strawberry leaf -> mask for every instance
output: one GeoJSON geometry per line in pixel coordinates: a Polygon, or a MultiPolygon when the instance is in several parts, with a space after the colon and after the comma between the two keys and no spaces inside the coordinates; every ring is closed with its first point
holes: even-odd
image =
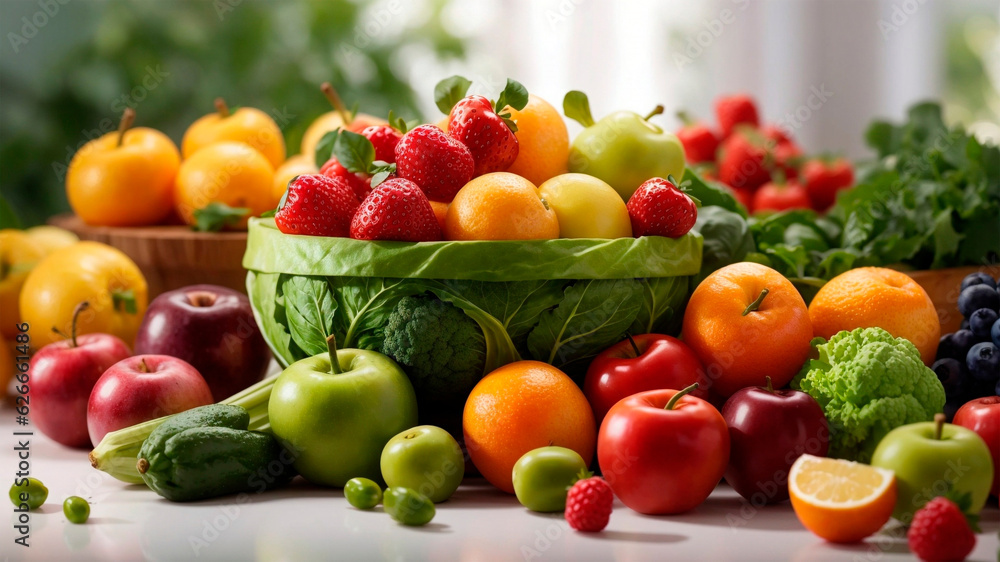
{"type": "Polygon", "coordinates": [[[317,168],[321,168],[331,157],[333,147],[339,131],[339,128],[332,131],[325,133],[318,143],[317,143],[314,155],[314,162],[317,168]]]}
{"type": "Polygon", "coordinates": [[[112,299],[113,307],[116,311],[121,310],[128,314],[134,315],[138,313],[137,303],[134,291],[131,289],[125,290],[117,289],[112,291],[112,299]]]}
{"type": "Polygon", "coordinates": [[[277,209],[271,209],[262,213],[261,213],[260,217],[263,218],[268,218],[273,217],[276,215],[277,209]]]}
{"type": "Polygon", "coordinates": [[[458,101],[465,97],[471,84],[471,81],[461,76],[456,75],[442,80],[435,86],[434,95],[435,102],[440,111],[447,115],[458,101]]]}
{"type": "Polygon", "coordinates": [[[382,183],[392,174],[396,172],[396,164],[390,164],[383,161],[376,161],[372,169],[373,173],[370,184],[373,189],[382,183]]]}
{"type": "Polygon", "coordinates": [[[948,482],[948,488],[943,497],[948,500],[953,502],[962,513],[971,529],[976,533],[980,533],[981,531],[978,525],[979,519],[979,515],[971,512],[972,504],[972,496],[971,492],[961,493],[954,489],[952,482],[948,482]]]}
{"type": "Polygon", "coordinates": [[[393,110],[389,110],[388,121],[390,126],[398,131],[402,134],[406,134],[411,129],[419,124],[418,120],[407,121],[396,115],[393,110]]]}
{"type": "Polygon", "coordinates": [[[589,100],[586,94],[581,91],[573,90],[564,95],[563,106],[564,113],[567,117],[576,121],[585,127],[589,127],[595,124],[589,104],[589,100]]]}
{"type": "Polygon", "coordinates": [[[520,83],[515,80],[508,78],[505,88],[500,94],[494,105],[494,109],[498,114],[508,106],[518,110],[522,110],[528,102],[529,96],[527,89],[520,83]]]}
{"type": "Polygon", "coordinates": [[[374,147],[368,139],[360,134],[347,131],[341,131],[336,138],[332,150],[332,154],[343,167],[353,173],[368,173],[373,163],[375,152],[374,147]]]}
{"type": "Polygon", "coordinates": [[[215,201],[210,203],[205,207],[194,211],[195,224],[192,228],[197,231],[206,232],[216,232],[221,230],[225,227],[239,222],[243,218],[247,216],[250,212],[250,208],[240,207],[234,208],[220,202],[215,201]]]}

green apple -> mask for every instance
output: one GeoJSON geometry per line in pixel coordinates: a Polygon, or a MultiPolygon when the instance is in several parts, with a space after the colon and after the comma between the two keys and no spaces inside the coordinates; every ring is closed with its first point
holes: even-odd
{"type": "Polygon", "coordinates": [[[645,117],[630,111],[619,111],[611,113],[595,123],[590,111],[589,102],[583,92],[569,91],[564,99],[564,113],[586,127],[571,143],[568,167],[570,172],[584,173],[597,177],[611,185],[619,194],[624,201],[628,200],[636,189],[645,181],[654,177],[682,177],[685,169],[685,153],[682,145],[675,135],[648,121],[652,116],[662,113],[663,107],[659,106],[645,117]]]}
{"type": "Polygon", "coordinates": [[[630,218],[625,203],[617,192],[603,180],[587,174],[567,173],[550,178],[539,186],[539,194],[552,210],[556,213],[560,229],[560,238],[624,238],[632,236],[630,218]]]}
{"type": "Polygon", "coordinates": [[[586,472],[587,467],[582,457],[572,449],[556,446],[545,446],[528,451],[515,463],[512,473],[515,494],[521,504],[532,511],[543,512],[555,512],[564,510],[569,488],[582,472],[586,472]]]}
{"type": "Polygon", "coordinates": [[[418,492],[436,504],[449,499],[461,483],[465,469],[463,452],[454,437],[442,428],[429,425],[423,425],[405,430],[388,441],[382,451],[380,462],[382,476],[387,486],[409,488],[418,492]]]}
{"type": "Polygon", "coordinates": [[[944,414],[936,414],[934,422],[921,422],[898,427],[889,432],[878,444],[872,456],[871,465],[895,471],[897,486],[897,501],[893,516],[904,523],[910,523],[914,512],[936,496],[944,495],[950,488],[959,494],[970,493],[972,497],[971,512],[978,513],[985,504],[991,487],[994,469],[989,449],[981,437],[973,431],[960,426],[944,423],[944,414]]]}
{"type": "Polygon", "coordinates": [[[393,436],[417,424],[417,408],[414,390],[403,370],[391,359],[377,352],[354,349],[336,350],[332,335],[328,340],[329,352],[298,361],[287,367],[276,379],[269,399],[268,414],[272,432],[294,457],[294,468],[311,483],[342,488],[351,478],[361,477],[380,480],[380,455],[385,445],[393,436]]]}

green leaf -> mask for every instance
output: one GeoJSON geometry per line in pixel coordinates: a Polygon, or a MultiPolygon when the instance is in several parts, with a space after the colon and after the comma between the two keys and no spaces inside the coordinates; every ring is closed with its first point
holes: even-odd
{"type": "Polygon", "coordinates": [[[635,319],[642,305],[642,285],[634,279],[617,279],[613,280],[581,280],[569,286],[564,292],[563,298],[557,307],[542,314],[538,324],[528,335],[527,346],[532,357],[559,367],[571,362],[594,355],[619,340],[635,319]]]}
{"type": "Polygon", "coordinates": [[[434,93],[435,104],[443,114],[449,114],[456,103],[465,97],[472,82],[461,76],[456,75],[442,80],[435,86],[434,93]]]}
{"type": "Polygon", "coordinates": [[[314,162],[317,168],[321,169],[326,162],[331,158],[333,151],[334,145],[339,135],[340,128],[325,133],[316,146],[314,157],[314,162]]]}
{"type": "Polygon", "coordinates": [[[275,216],[277,211],[277,209],[272,209],[261,213],[260,217],[263,218],[270,218],[275,216]]]}
{"type": "Polygon", "coordinates": [[[402,297],[423,293],[429,286],[419,280],[407,280],[361,277],[330,277],[329,283],[337,304],[333,322],[333,329],[342,348],[355,347],[374,349],[380,347],[375,331],[382,326],[396,304],[402,297]]]}
{"type": "Polygon", "coordinates": [[[327,351],[326,339],[332,332],[337,303],[332,294],[326,278],[309,276],[282,276],[281,289],[285,299],[285,310],[290,336],[301,349],[310,356],[319,354],[327,351]]]}
{"type": "Polygon", "coordinates": [[[273,353],[276,360],[282,367],[286,367],[293,362],[304,357],[304,353],[294,353],[292,347],[298,347],[291,341],[291,336],[287,328],[288,322],[285,312],[284,300],[280,280],[283,275],[276,273],[262,273],[249,271],[247,277],[247,291],[256,323],[260,327],[262,335],[273,353]]]}
{"type": "Polygon", "coordinates": [[[571,90],[565,96],[563,102],[563,107],[564,113],[567,117],[576,121],[585,127],[589,127],[595,124],[589,104],[589,100],[587,96],[583,91],[571,90]]]}
{"type": "Polygon", "coordinates": [[[745,218],[748,216],[746,208],[737,201],[729,189],[716,182],[704,180],[693,168],[687,167],[685,171],[681,183],[684,187],[684,192],[693,198],[697,198],[702,207],[717,206],[729,211],[736,213],[745,218]]]}
{"type": "Polygon", "coordinates": [[[518,349],[526,350],[527,335],[537,324],[541,313],[555,307],[562,299],[565,282],[558,280],[491,282],[476,281],[446,280],[445,285],[452,291],[462,296],[498,320],[518,349]]]}
{"type": "Polygon", "coordinates": [[[369,173],[375,157],[375,150],[370,140],[360,134],[344,130],[336,137],[332,150],[332,154],[342,166],[352,173],[369,173]]]}
{"type": "Polygon", "coordinates": [[[694,281],[695,285],[713,272],[727,265],[743,261],[747,254],[755,250],[756,246],[747,221],[743,216],[719,206],[711,205],[700,208],[693,229],[703,236],[703,247],[701,271],[694,281]]]}
{"type": "Polygon", "coordinates": [[[634,334],[655,333],[675,334],[679,333],[681,321],[683,317],[683,308],[688,296],[689,282],[689,277],[662,277],[641,280],[642,288],[642,305],[627,332],[634,334]]]}
{"type": "Polygon", "coordinates": [[[217,232],[228,226],[239,223],[242,219],[250,214],[250,208],[238,207],[234,208],[220,202],[215,201],[210,203],[204,208],[195,210],[193,213],[195,220],[194,230],[205,232],[217,232]]]}
{"type": "Polygon", "coordinates": [[[503,111],[508,107],[512,107],[516,110],[521,110],[528,104],[529,96],[527,89],[520,83],[512,79],[508,79],[505,87],[494,104],[494,108],[496,112],[513,132],[517,132],[517,127],[515,123],[511,118],[511,113],[503,111]]]}
{"type": "Polygon", "coordinates": [[[121,310],[128,314],[134,315],[138,313],[138,307],[134,291],[132,289],[124,290],[117,289],[112,291],[112,302],[114,310],[121,310]]]}
{"type": "Polygon", "coordinates": [[[5,198],[0,195],[0,229],[21,229],[21,222],[5,198]]]}
{"type": "Polygon", "coordinates": [[[934,258],[931,268],[944,268],[950,262],[950,258],[956,254],[963,236],[957,233],[954,228],[952,222],[952,208],[947,208],[937,213],[934,222],[933,238],[934,240],[934,258]]]}
{"type": "Polygon", "coordinates": [[[391,126],[402,134],[406,134],[410,130],[419,124],[418,120],[407,121],[401,117],[395,115],[394,111],[390,109],[387,120],[390,126],[391,126]]]}
{"type": "Polygon", "coordinates": [[[373,189],[382,183],[392,174],[396,171],[396,164],[392,164],[378,165],[377,161],[373,170],[373,174],[370,183],[370,185],[373,189]]]}
{"type": "Polygon", "coordinates": [[[484,375],[501,366],[521,359],[503,325],[494,317],[477,306],[471,301],[460,295],[448,290],[442,285],[435,283],[428,289],[442,300],[448,302],[461,309],[473,320],[478,324],[483,333],[487,349],[486,357],[484,361],[484,375]]]}

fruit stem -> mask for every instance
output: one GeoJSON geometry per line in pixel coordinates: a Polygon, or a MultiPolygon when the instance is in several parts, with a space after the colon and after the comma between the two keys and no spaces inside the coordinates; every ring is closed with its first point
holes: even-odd
{"type": "Polygon", "coordinates": [[[626,332],[625,335],[633,350],[635,354],[635,357],[639,357],[641,354],[641,352],[632,336],[629,332],[626,332]]]}
{"type": "Polygon", "coordinates": [[[667,403],[664,408],[666,410],[673,410],[680,398],[699,388],[699,383],[693,383],[693,384],[680,391],[673,395],[667,403]]]}
{"type": "Polygon", "coordinates": [[[681,122],[685,126],[690,126],[695,124],[694,118],[684,110],[676,111],[676,115],[681,122]]]}
{"type": "Polygon", "coordinates": [[[56,327],[52,327],[52,331],[65,339],[69,339],[71,341],[70,346],[72,348],[78,347],[77,336],[77,330],[78,318],[81,312],[89,307],[89,301],[83,301],[77,305],[74,310],[71,323],[71,332],[69,336],[56,327]]]}
{"type": "Polygon", "coordinates": [[[766,376],[766,390],[770,393],[774,393],[774,390],[772,384],[771,378],[770,376],[766,376]]]}
{"type": "Polygon", "coordinates": [[[653,110],[643,117],[644,120],[648,120],[654,116],[658,115],[663,113],[665,109],[663,105],[657,105],[653,110]]]}
{"type": "Polygon", "coordinates": [[[130,107],[126,107],[121,118],[118,129],[118,137],[116,146],[118,147],[122,146],[125,133],[133,124],[135,117],[135,111],[130,107]]]}
{"type": "Polygon", "coordinates": [[[137,471],[141,474],[145,474],[149,468],[149,464],[148,460],[144,458],[140,458],[137,463],[136,467],[137,471]]]}
{"type": "Polygon", "coordinates": [[[217,97],[214,101],[214,105],[220,117],[225,118],[229,117],[230,111],[226,103],[223,98],[217,97]]]}
{"type": "Polygon", "coordinates": [[[330,334],[326,340],[327,346],[329,351],[332,374],[336,375],[344,372],[337,353],[336,339],[334,334],[330,334]]]}
{"type": "Polygon", "coordinates": [[[321,90],[325,96],[341,117],[344,127],[348,126],[352,121],[350,113],[344,105],[337,92],[330,82],[324,82],[321,86],[321,90]]]}
{"type": "Polygon", "coordinates": [[[139,368],[140,372],[145,373],[149,373],[150,371],[148,366],[146,363],[144,358],[140,358],[140,364],[139,368]]]}
{"type": "Polygon", "coordinates": [[[768,294],[770,289],[764,288],[761,292],[757,299],[748,305],[743,312],[741,316],[745,316],[750,313],[758,310],[767,294],[768,294]]]}
{"type": "Polygon", "coordinates": [[[942,413],[937,413],[934,417],[935,428],[934,439],[936,440],[940,440],[942,436],[942,432],[945,419],[945,415],[942,413]]]}

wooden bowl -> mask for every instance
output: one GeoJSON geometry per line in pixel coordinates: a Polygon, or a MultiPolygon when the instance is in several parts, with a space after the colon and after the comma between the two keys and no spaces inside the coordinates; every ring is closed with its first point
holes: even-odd
{"type": "Polygon", "coordinates": [[[941,322],[941,335],[951,333],[959,329],[963,318],[957,307],[957,303],[960,292],[960,284],[964,277],[973,272],[982,271],[996,278],[999,272],[997,266],[971,266],[934,270],[926,270],[905,272],[925,289],[934,304],[941,322]]]}
{"type": "Polygon", "coordinates": [[[128,255],[140,268],[147,281],[150,301],[163,292],[194,284],[205,283],[225,286],[246,294],[246,272],[242,266],[242,259],[246,248],[247,232],[230,232],[214,233],[196,232],[185,226],[115,227],[101,227],[85,225],[78,216],[67,214],[54,217],[49,220],[50,224],[74,232],[82,240],[91,240],[111,245],[128,255]]]}

